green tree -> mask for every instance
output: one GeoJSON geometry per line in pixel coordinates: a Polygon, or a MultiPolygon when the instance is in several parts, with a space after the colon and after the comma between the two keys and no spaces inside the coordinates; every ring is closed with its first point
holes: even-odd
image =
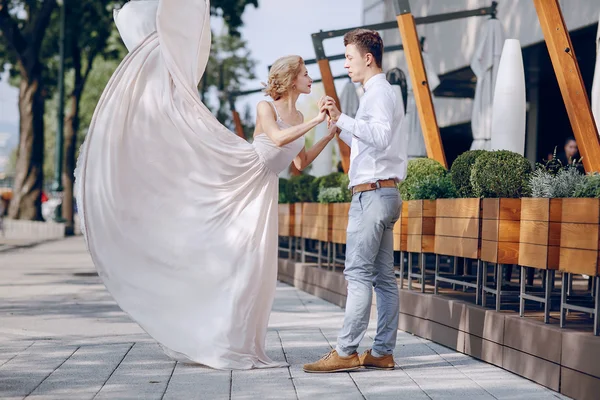
{"type": "Polygon", "coordinates": [[[229,104],[228,93],[238,91],[245,80],[255,79],[254,70],[256,63],[251,57],[250,52],[247,48],[247,43],[238,36],[234,36],[227,34],[220,35],[213,36],[213,42],[211,48],[211,54],[207,65],[206,72],[202,79],[199,89],[203,102],[207,103],[207,94],[212,89],[216,90],[218,99],[218,103],[217,107],[212,107],[218,120],[233,130],[230,108],[229,110],[229,104]]]}
{"type": "Polygon", "coordinates": [[[11,81],[16,83],[19,88],[18,106],[20,115],[19,134],[19,141],[15,171],[14,195],[8,213],[11,218],[41,220],[41,192],[43,183],[44,131],[44,98],[47,91],[44,80],[44,57],[48,48],[48,31],[54,11],[57,5],[56,0],[0,0],[0,65],[10,64],[11,81]]]}

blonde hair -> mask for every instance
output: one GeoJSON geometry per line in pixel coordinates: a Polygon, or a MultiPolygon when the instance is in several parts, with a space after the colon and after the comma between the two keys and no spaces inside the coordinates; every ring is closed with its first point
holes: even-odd
{"type": "Polygon", "coordinates": [[[294,55],[282,57],[274,62],[270,69],[267,84],[263,83],[265,95],[270,96],[274,101],[279,99],[289,92],[293,85],[295,80],[300,73],[301,69],[304,64],[302,57],[294,55]]]}

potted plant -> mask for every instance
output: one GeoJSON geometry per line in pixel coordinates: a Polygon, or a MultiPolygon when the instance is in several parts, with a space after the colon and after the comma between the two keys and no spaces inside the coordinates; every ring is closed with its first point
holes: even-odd
{"type": "Polygon", "coordinates": [[[436,233],[435,250],[436,254],[474,259],[478,259],[480,254],[481,236],[481,199],[475,195],[471,182],[471,176],[472,168],[478,157],[487,152],[483,150],[473,150],[461,154],[453,163],[450,170],[450,177],[456,190],[457,198],[445,198],[437,200],[436,209],[436,233]]]}
{"type": "Polygon", "coordinates": [[[518,264],[521,204],[521,198],[527,196],[529,188],[528,181],[531,170],[531,166],[528,160],[519,154],[509,151],[501,150],[486,153],[478,157],[472,168],[471,181],[475,195],[482,198],[482,228],[481,261],[503,264],[518,264]]]}
{"type": "Polygon", "coordinates": [[[303,218],[303,204],[314,200],[311,194],[310,187],[311,183],[315,180],[315,177],[308,175],[298,175],[291,178],[287,186],[287,200],[292,204],[294,204],[293,213],[294,217],[293,236],[299,238],[303,237],[303,232],[302,230],[304,225],[303,218]]]}
{"type": "Polygon", "coordinates": [[[326,176],[321,179],[318,197],[318,202],[329,204],[329,227],[331,232],[330,237],[331,242],[337,244],[346,244],[346,232],[348,221],[348,216],[352,194],[349,189],[349,179],[348,175],[341,173],[333,173],[326,176]]]}
{"type": "MultiPolygon", "coordinates": [[[[600,283],[599,259],[600,255],[599,247],[600,233],[600,176],[597,172],[586,176],[573,193],[573,198],[563,199],[561,219],[559,270],[563,272],[562,281],[560,327],[564,326],[566,318],[566,310],[574,310],[594,314],[600,307],[600,296],[585,296],[584,300],[592,302],[595,306],[583,307],[580,299],[575,304],[571,304],[571,299],[567,295],[569,273],[585,275],[595,280],[596,288],[600,283]]],[[[600,335],[600,316],[595,315],[593,330],[594,335],[600,335]]]]}
{"type": "MultiPolygon", "coordinates": [[[[426,254],[435,252],[435,227],[436,205],[435,199],[441,187],[451,183],[447,175],[446,169],[438,162],[432,159],[424,158],[409,160],[406,179],[399,186],[401,197],[406,206],[406,249],[409,261],[408,288],[412,289],[412,277],[422,280],[421,291],[424,292],[425,286],[425,280],[426,254]],[[419,261],[420,273],[412,273],[412,253],[420,253],[419,261]]],[[[401,218],[401,230],[403,225],[404,218],[401,218]]]]}
{"type": "Polygon", "coordinates": [[[567,202],[568,198],[573,196],[576,188],[582,184],[585,178],[576,168],[568,167],[564,168],[552,160],[544,165],[539,164],[531,176],[529,182],[532,198],[521,198],[521,215],[518,263],[521,267],[520,306],[520,316],[524,315],[525,300],[535,301],[544,304],[544,322],[549,323],[551,304],[551,296],[555,273],[559,267],[563,203],[567,202]],[[544,296],[536,295],[533,283],[533,270],[526,271],[528,267],[542,270],[545,278],[542,287],[544,296]]]}
{"type": "Polygon", "coordinates": [[[295,204],[289,202],[288,195],[288,189],[289,181],[284,178],[279,178],[279,188],[278,211],[278,230],[280,236],[289,237],[294,237],[294,228],[295,204]]]}

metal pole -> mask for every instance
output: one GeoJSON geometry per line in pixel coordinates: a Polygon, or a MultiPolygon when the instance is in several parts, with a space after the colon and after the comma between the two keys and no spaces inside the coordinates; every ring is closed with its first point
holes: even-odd
{"type": "MultiPolygon", "coordinates": [[[[65,41],[66,19],[66,14],[67,0],[63,0],[60,10],[60,22],[59,55],[60,60],[59,65],[59,71],[58,82],[59,94],[57,116],[56,149],[55,160],[55,181],[53,186],[53,190],[58,193],[63,193],[62,176],[63,164],[64,142],[64,99],[65,95],[64,84],[65,56],[65,41]]],[[[55,212],[55,220],[62,220],[61,211],[62,207],[58,206],[55,212]]]]}

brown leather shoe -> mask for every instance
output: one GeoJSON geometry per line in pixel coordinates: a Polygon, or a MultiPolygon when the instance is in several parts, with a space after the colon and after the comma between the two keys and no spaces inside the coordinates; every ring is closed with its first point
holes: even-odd
{"type": "Polygon", "coordinates": [[[395,362],[392,354],[386,355],[382,357],[376,357],[371,354],[371,349],[369,349],[359,356],[361,366],[362,366],[368,369],[389,370],[395,370],[395,362]]]}
{"type": "Polygon", "coordinates": [[[310,364],[305,364],[303,368],[306,373],[326,373],[350,371],[359,369],[361,366],[357,352],[347,357],[343,357],[339,356],[336,350],[332,350],[318,361],[310,364]]]}

